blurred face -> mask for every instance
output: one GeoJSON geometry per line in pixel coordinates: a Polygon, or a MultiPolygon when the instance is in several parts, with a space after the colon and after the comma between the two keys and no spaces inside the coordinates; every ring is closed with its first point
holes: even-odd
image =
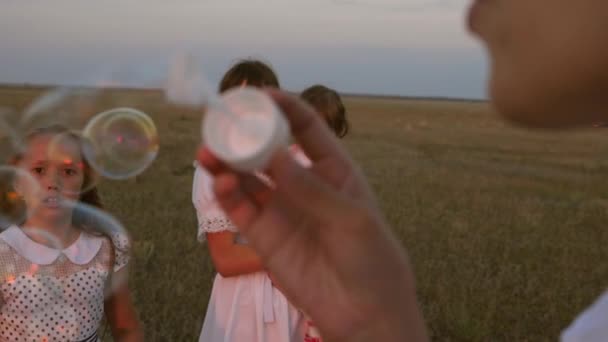
{"type": "Polygon", "coordinates": [[[17,179],[15,187],[22,195],[29,209],[34,210],[35,215],[41,215],[46,219],[51,219],[65,215],[68,208],[65,204],[66,200],[78,201],[84,181],[84,167],[78,143],[71,137],[60,134],[42,134],[29,139],[27,151],[17,165],[30,173],[39,184],[40,188],[35,194],[27,189],[32,187],[22,179],[17,179]]]}
{"type": "Polygon", "coordinates": [[[608,118],[608,39],[608,0],[478,0],[473,2],[469,16],[469,27],[485,44],[491,59],[490,94],[497,109],[507,117],[521,123],[540,126],[563,126],[575,124],[586,124],[594,121],[608,118]]]}

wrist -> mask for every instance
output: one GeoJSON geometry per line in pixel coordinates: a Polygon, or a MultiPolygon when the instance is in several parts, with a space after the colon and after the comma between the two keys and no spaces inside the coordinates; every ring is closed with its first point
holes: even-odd
{"type": "Polygon", "coordinates": [[[384,341],[389,342],[406,341],[419,342],[428,341],[427,333],[422,318],[418,312],[404,312],[401,314],[393,314],[390,316],[386,315],[377,318],[369,324],[365,325],[353,332],[353,335],[343,340],[346,341],[362,342],[373,341],[384,341]]]}
{"type": "Polygon", "coordinates": [[[399,284],[396,288],[384,289],[392,294],[389,301],[379,301],[373,306],[369,307],[365,310],[366,314],[364,320],[360,321],[361,324],[354,325],[353,333],[344,341],[408,341],[417,342],[428,341],[428,337],[423,316],[418,304],[415,287],[410,272],[404,272],[402,275],[402,281],[398,281],[398,275],[393,280],[392,284],[399,284]]]}

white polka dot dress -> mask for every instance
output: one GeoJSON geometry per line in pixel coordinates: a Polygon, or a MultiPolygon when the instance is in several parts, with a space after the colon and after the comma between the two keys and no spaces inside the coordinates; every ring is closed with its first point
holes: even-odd
{"type": "Polygon", "coordinates": [[[97,341],[97,331],[104,315],[104,294],[108,285],[110,273],[124,267],[128,261],[128,238],[121,236],[104,237],[82,232],[75,243],[63,250],[55,249],[36,243],[14,225],[0,234],[0,341],[84,341],[88,342],[97,341]]]}

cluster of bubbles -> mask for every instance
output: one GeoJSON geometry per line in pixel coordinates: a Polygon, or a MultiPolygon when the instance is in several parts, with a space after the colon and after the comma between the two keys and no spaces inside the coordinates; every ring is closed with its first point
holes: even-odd
{"type": "Polygon", "coordinates": [[[21,111],[0,107],[0,196],[0,222],[18,223],[24,221],[26,214],[15,214],[17,203],[22,201],[23,197],[20,191],[14,189],[15,180],[32,183],[28,188],[36,188],[37,177],[32,176],[32,170],[24,169],[21,161],[26,158],[33,138],[45,134],[55,137],[44,144],[45,153],[41,154],[48,161],[58,161],[68,164],[73,161],[75,166],[92,172],[86,172],[86,181],[80,190],[83,194],[95,187],[100,179],[124,180],[137,176],[146,170],[157,157],[159,146],[158,132],[154,121],[139,108],[126,105],[115,106],[115,100],[127,86],[124,80],[130,77],[137,80],[138,74],[121,70],[100,78],[87,86],[77,87],[60,87],[45,92],[21,111]],[[78,140],[80,153],[76,156],[64,153],[65,143],[78,140]]]}
{"type": "MultiPolygon", "coordinates": [[[[18,231],[36,247],[29,253],[42,253],[51,249],[62,255],[77,244],[80,238],[67,244],[40,224],[52,214],[69,213],[73,226],[81,229],[80,235],[103,237],[114,250],[111,260],[115,260],[121,253],[129,255],[129,235],[119,220],[84,198],[93,198],[99,181],[103,179],[124,180],[138,176],[150,167],[157,157],[160,143],[156,123],[146,112],[148,102],[133,102],[133,94],[125,95],[129,88],[165,88],[169,105],[201,106],[211,92],[199,71],[176,62],[162,77],[153,77],[157,71],[144,70],[138,67],[111,70],[80,87],[61,87],[45,91],[22,110],[0,106],[0,232],[18,231]],[[43,168],[52,166],[58,170],[71,169],[84,175],[81,187],[74,194],[52,193],[42,180],[43,168]],[[46,140],[35,140],[44,135],[46,140]]],[[[4,291],[21,286],[34,286],[39,297],[48,301],[44,312],[51,317],[55,311],[68,316],[74,308],[65,305],[72,299],[69,283],[77,273],[57,277],[49,273],[50,266],[34,262],[25,269],[19,258],[6,258],[4,254],[12,251],[0,240],[0,285],[4,291]]],[[[124,281],[123,273],[112,276],[111,286],[104,286],[103,296],[107,296],[124,281]]],[[[66,326],[61,336],[72,338],[77,332],[66,326]]],[[[146,99],[146,90],[137,89],[146,99]]],[[[111,272],[113,262],[109,262],[111,272]]]]}
{"type": "Polygon", "coordinates": [[[160,68],[145,65],[116,68],[102,72],[99,76],[83,83],[89,85],[78,87],[60,87],[44,92],[21,111],[6,107],[0,107],[0,191],[0,224],[23,222],[31,212],[15,214],[23,196],[12,188],[16,178],[32,183],[28,188],[40,187],[30,172],[19,167],[18,162],[26,153],[32,136],[45,130],[58,131],[57,138],[46,144],[48,158],[58,155],[66,136],[76,136],[81,143],[81,164],[93,170],[81,190],[84,194],[94,188],[101,179],[123,180],[135,177],[145,171],[156,159],[159,148],[159,138],[155,122],[141,109],[146,105],[129,103],[129,95],[124,95],[124,90],[129,88],[146,89],[164,89],[166,104],[192,109],[217,108],[224,112],[231,113],[220,99],[200,69],[196,58],[189,54],[175,55],[169,64],[169,68],[159,73],[160,68]]]}
{"type": "MultiPolygon", "coordinates": [[[[84,234],[104,237],[117,254],[112,259],[120,258],[121,250],[128,255],[129,243],[127,231],[119,221],[95,204],[96,187],[101,179],[122,180],[136,177],[149,168],[156,158],[159,150],[159,139],[156,124],[143,108],[155,105],[149,101],[159,100],[145,92],[161,88],[164,92],[159,109],[176,108],[214,113],[220,122],[211,129],[202,129],[203,134],[232,138],[229,128],[236,128],[242,141],[259,140],[259,132],[251,129],[254,125],[246,120],[250,115],[240,115],[259,107],[260,97],[250,91],[243,96],[233,99],[220,97],[204,76],[195,56],[183,53],[170,61],[168,70],[157,78],[159,68],[142,69],[142,66],[110,70],[81,87],[61,87],[45,91],[23,110],[0,107],[0,232],[13,232],[35,246],[29,253],[48,253],[49,249],[60,255],[68,255],[84,234]],[[67,244],[44,227],[45,220],[49,220],[50,215],[70,215],[72,226],[80,228],[79,238],[67,244]],[[82,174],[82,183],[70,190],[53,191],[43,174],[52,168],[56,174],[82,174]],[[128,95],[129,90],[140,91],[138,95],[128,95]]],[[[39,314],[53,315],[58,312],[65,316],[75,315],[74,309],[68,304],[74,294],[68,283],[77,272],[57,277],[50,272],[51,266],[34,262],[24,268],[23,263],[3,254],[11,251],[0,240],[0,285],[5,292],[20,286],[35,287],[30,289],[49,302],[39,314]]],[[[103,295],[108,295],[127,278],[115,277],[103,295]]],[[[61,336],[74,339],[78,331],[68,331],[71,326],[61,327],[61,336]]],[[[37,260],[44,256],[35,255],[37,260]]]]}
{"type": "MultiPolygon", "coordinates": [[[[193,110],[201,114],[205,111],[221,112],[232,119],[249,105],[247,101],[233,101],[229,103],[220,97],[209,83],[192,55],[184,54],[175,57],[159,78],[157,68],[143,69],[139,67],[109,70],[82,87],[60,87],[44,92],[22,110],[0,107],[0,232],[20,235],[30,245],[37,246],[28,253],[40,253],[35,258],[42,258],[50,249],[60,256],[69,254],[84,235],[102,237],[114,251],[113,260],[124,254],[129,255],[129,235],[121,222],[95,204],[96,188],[101,179],[123,180],[135,177],[147,170],[157,157],[160,145],[156,124],[144,109],[153,106],[162,110],[193,110]],[[44,176],[45,168],[83,174],[82,183],[68,194],[65,190],[52,192],[44,176]],[[69,239],[60,239],[43,224],[51,215],[70,215],[72,225],[81,230],[76,240],[68,243],[69,239]],[[158,103],[158,97],[148,96],[146,92],[161,88],[165,97],[158,103]],[[141,92],[134,96],[129,90],[141,92]]],[[[4,242],[0,240],[0,285],[5,292],[25,286],[47,301],[44,309],[36,313],[51,316],[72,316],[76,314],[69,303],[76,294],[69,284],[79,272],[62,270],[65,274],[59,277],[52,273],[53,266],[32,262],[27,268],[19,259],[3,255],[11,251],[4,242]]],[[[111,276],[111,286],[104,285],[103,297],[108,296],[126,280],[125,272],[111,276]]],[[[62,338],[75,338],[78,333],[72,326],[59,326],[62,338]]],[[[238,127],[245,134],[251,124],[247,123],[238,127]]]]}
{"type": "MultiPolygon", "coordinates": [[[[31,135],[44,130],[52,129],[65,131],[46,146],[48,156],[57,155],[67,135],[77,135],[81,141],[82,163],[96,172],[89,173],[87,181],[80,190],[84,193],[90,191],[102,179],[123,180],[135,177],[145,171],[156,159],[159,148],[159,138],[155,123],[142,109],[148,103],[132,103],[132,96],[124,94],[126,89],[163,89],[165,97],[163,105],[206,111],[216,120],[206,120],[215,125],[201,128],[203,139],[219,135],[240,142],[235,151],[229,140],[219,146],[227,150],[226,154],[241,158],[240,153],[255,151],[254,144],[242,143],[261,140],[260,135],[269,135],[258,122],[249,122],[257,118],[256,112],[266,112],[270,102],[251,90],[221,98],[207,79],[199,65],[199,60],[192,54],[184,53],[173,56],[167,69],[146,65],[131,66],[107,70],[85,82],[89,86],[75,87],[59,87],[43,93],[21,111],[0,107],[0,164],[5,174],[21,175],[26,173],[19,169],[16,160],[26,152],[31,135]]],[[[14,218],[14,201],[19,202],[22,196],[16,191],[6,192],[4,188],[10,189],[13,181],[7,176],[0,180],[0,186],[3,194],[0,198],[0,221],[15,223],[22,221],[29,214],[19,214],[19,219],[14,218]]],[[[36,177],[26,177],[32,183],[36,182],[36,177]]]]}

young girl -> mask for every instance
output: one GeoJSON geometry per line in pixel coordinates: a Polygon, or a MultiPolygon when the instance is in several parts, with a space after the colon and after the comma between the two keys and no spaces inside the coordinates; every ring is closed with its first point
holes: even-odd
{"type": "Polygon", "coordinates": [[[313,85],[302,92],[300,96],[303,100],[310,104],[323,118],[328,125],[336,135],[337,137],[342,138],[347,135],[350,126],[346,116],[346,110],[339,94],[335,90],[322,85],[313,85]]]}
{"type": "MultiPolygon", "coordinates": [[[[302,315],[273,284],[258,255],[247,245],[247,241],[240,235],[216,202],[212,187],[212,177],[195,162],[196,169],[193,184],[193,203],[197,211],[198,223],[198,241],[207,240],[210,254],[214,265],[217,271],[199,341],[214,341],[235,342],[239,341],[276,342],[301,341],[303,337],[303,329],[302,315]]],[[[279,87],[279,83],[272,69],[260,61],[252,60],[244,60],[233,66],[225,75],[220,84],[219,91],[223,92],[231,88],[247,85],[261,87],[279,87]]]]}
{"type": "MultiPolygon", "coordinates": [[[[274,192],[275,202],[265,203],[252,197],[230,202],[233,208],[258,205],[247,217],[237,210],[228,210],[229,216],[243,218],[239,225],[242,230],[263,222],[265,230],[250,230],[249,236],[256,239],[256,250],[270,254],[268,232],[286,234],[298,230],[300,237],[312,232],[320,237],[312,243],[307,239],[294,239],[280,251],[309,262],[297,268],[291,262],[278,260],[271,266],[277,278],[298,304],[314,310],[314,315],[327,333],[339,340],[362,341],[428,341],[426,330],[415,294],[416,286],[411,265],[407,260],[406,254],[396,242],[377,207],[369,186],[345,151],[314,124],[295,126],[294,132],[308,151],[318,150],[321,145],[327,152],[322,156],[316,157],[314,163],[326,167],[313,174],[297,168],[286,158],[276,161],[272,167],[277,179],[300,179],[299,183],[278,182],[277,187],[283,187],[282,193],[274,192]],[[338,285],[317,297],[307,296],[307,291],[316,280],[300,276],[302,269],[314,269],[323,274],[338,274],[338,285]],[[272,210],[280,213],[303,212],[298,218],[323,220],[321,224],[306,231],[288,220],[262,220],[262,214],[272,210]],[[351,178],[346,190],[356,195],[355,199],[340,197],[341,192],[331,189],[337,176],[351,178]],[[336,249],[336,243],[348,244],[349,248],[342,248],[341,258],[330,258],[326,256],[336,249]],[[345,221],[362,234],[340,234],[345,221]],[[294,203],[283,208],[276,207],[276,199],[294,203]],[[378,281],[355,281],[361,275],[378,281]],[[368,298],[362,299],[360,293],[368,293],[368,298]]],[[[606,120],[608,109],[608,20],[608,2],[604,0],[557,1],[553,0],[521,1],[499,0],[473,2],[469,15],[469,26],[484,42],[490,56],[490,88],[494,107],[505,117],[520,124],[545,128],[589,125],[599,120],[606,120]]],[[[608,341],[608,290],[596,302],[576,319],[560,336],[563,342],[608,341]]],[[[219,165],[206,148],[199,150],[200,163],[216,173],[220,181],[219,200],[226,209],[228,201],[250,189],[244,182],[247,178],[219,165]],[[232,188],[226,180],[236,181],[232,188]]],[[[273,92],[273,98],[288,112],[291,123],[309,122],[314,113],[285,93],[273,92]]],[[[590,279],[605,279],[606,262],[594,266],[590,279]]]]}
{"type": "MultiPolygon", "coordinates": [[[[323,119],[332,130],[337,137],[342,138],[348,133],[350,126],[346,116],[346,109],[337,91],[322,85],[313,85],[302,92],[300,96],[303,100],[310,104],[323,119]]],[[[322,340],[320,332],[311,319],[307,317],[305,319],[305,342],[321,342],[322,340]]]]}
{"type": "Polygon", "coordinates": [[[115,233],[110,236],[94,233],[95,228],[91,219],[78,203],[101,208],[96,189],[90,183],[93,173],[83,156],[84,140],[63,128],[56,126],[37,130],[26,137],[26,149],[14,160],[14,166],[31,174],[40,186],[35,193],[22,175],[15,175],[13,182],[15,193],[19,194],[28,213],[19,225],[11,225],[0,234],[0,341],[99,341],[97,333],[104,315],[110,325],[115,341],[142,341],[142,335],[126,282],[128,241],[124,234],[115,233]]]}

